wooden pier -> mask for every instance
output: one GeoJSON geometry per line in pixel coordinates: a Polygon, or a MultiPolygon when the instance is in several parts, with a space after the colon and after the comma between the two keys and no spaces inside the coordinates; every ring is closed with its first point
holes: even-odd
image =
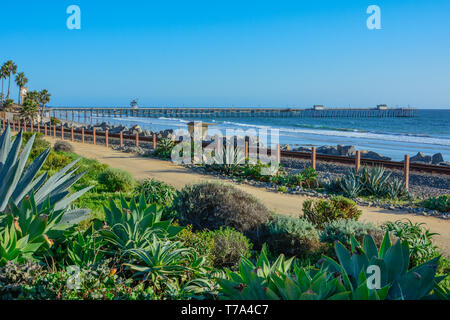
{"type": "Polygon", "coordinates": [[[313,118],[390,118],[401,117],[408,118],[417,116],[417,110],[413,108],[317,108],[304,109],[290,108],[285,109],[277,108],[172,108],[140,108],[136,109],[128,108],[81,108],[59,107],[50,107],[45,110],[46,115],[58,118],[75,121],[87,120],[92,118],[113,117],[123,118],[124,117],[159,118],[159,117],[193,119],[238,118],[252,118],[256,117],[267,118],[290,118],[294,117],[313,118]]]}

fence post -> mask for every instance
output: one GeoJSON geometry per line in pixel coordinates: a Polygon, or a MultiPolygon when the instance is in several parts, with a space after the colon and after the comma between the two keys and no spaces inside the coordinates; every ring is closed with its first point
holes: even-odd
{"type": "Polygon", "coordinates": [[[249,141],[246,140],[245,143],[245,159],[248,159],[249,157],[249,141]]]}
{"type": "Polygon", "coordinates": [[[18,121],[18,131],[22,130],[21,129],[21,123],[19,119],[18,121]]]}
{"type": "Polygon", "coordinates": [[[140,146],[139,145],[139,134],[137,131],[136,136],[136,147],[140,146]]]}
{"type": "Polygon", "coordinates": [[[281,149],[280,144],[277,144],[277,159],[279,165],[281,162],[281,149]]]}
{"type": "Polygon", "coordinates": [[[55,140],[56,138],[56,125],[53,125],[53,136],[55,140]]]}
{"type": "Polygon", "coordinates": [[[96,130],[97,129],[93,128],[93,144],[96,145],[96,130]]]}
{"type": "Polygon", "coordinates": [[[82,128],[82,142],[84,145],[85,139],[85,131],[84,133],[85,130],[83,126],[82,128]]]}
{"type": "Polygon", "coordinates": [[[31,121],[30,128],[31,128],[31,132],[34,132],[34,128],[33,121],[31,121]]]}
{"type": "Polygon", "coordinates": [[[312,160],[311,158],[312,163],[312,167],[315,171],[316,167],[316,147],[312,147],[312,160]]]}
{"type": "Polygon", "coordinates": [[[2,130],[5,130],[6,125],[5,122],[5,115],[2,120],[2,130]]]}
{"type": "Polygon", "coordinates": [[[361,153],[360,151],[356,151],[355,162],[355,170],[357,173],[360,169],[361,157],[361,153]]]}
{"type": "Polygon", "coordinates": [[[107,129],[105,132],[105,140],[106,148],[110,147],[109,146],[109,140],[108,142],[109,138],[109,133],[107,129]]]}
{"type": "Polygon", "coordinates": [[[405,155],[404,162],[404,179],[405,185],[407,190],[409,190],[409,182],[410,164],[410,157],[409,155],[405,155]]]}
{"type": "Polygon", "coordinates": [[[13,131],[17,131],[15,129],[15,121],[14,120],[12,121],[13,131]]]}
{"type": "Polygon", "coordinates": [[[40,133],[40,123],[38,123],[37,126],[37,132],[40,133]]]}
{"type": "Polygon", "coordinates": [[[64,140],[64,127],[61,123],[61,139],[64,140]]]}
{"type": "Polygon", "coordinates": [[[71,141],[74,142],[74,128],[72,125],[71,130],[71,141]]]}
{"type": "Polygon", "coordinates": [[[123,131],[120,131],[120,147],[123,147],[123,131]]]}
{"type": "Polygon", "coordinates": [[[156,134],[154,132],[152,136],[153,140],[153,149],[155,150],[157,146],[156,138],[156,134]]]}
{"type": "Polygon", "coordinates": [[[45,122],[44,127],[44,136],[47,136],[47,125],[45,122]]]}

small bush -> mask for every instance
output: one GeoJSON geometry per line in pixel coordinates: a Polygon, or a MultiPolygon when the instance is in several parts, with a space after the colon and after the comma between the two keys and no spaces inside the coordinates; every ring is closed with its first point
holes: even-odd
{"type": "Polygon", "coordinates": [[[173,202],[177,194],[176,189],[169,185],[163,182],[152,179],[148,179],[140,183],[135,189],[135,193],[139,194],[144,194],[147,203],[156,203],[161,205],[170,206],[173,202]]]}
{"type": "Polygon", "coordinates": [[[56,151],[68,152],[72,152],[74,151],[73,146],[69,143],[65,141],[58,141],[54,144],[53,149],[56,151]]]}
{"type": "Polygon", "coordinates": [[[341,196],[336,196],[328,200],[315,200],[317,201],[311,199],[307,200],[303,203],[303,211],[304,217],[318,227],[322,227],[326,222],[334,221],[340,219],[353,219],[358,220],[363,211],[358,210],[355,202],[351,200],[341,196]]]}
{"type": "Polygon", "coordinates": [[[242,233],[228,227],[226,228],[222,228],[211,232],[212,240],[213,238],[214,248],[212,254],[213,266],[217,268],[225,268],[236,269],[242,256],[248,259],[251,255],[252,249],[252,245],[247,237],[242,233]]]}
{"type": "Polygon", "coordinates": [[[341,219],[329,222],[328,222],[323,225],[323,230],[320,235],[320,241],[324,243],[334,244],[337,240],[348,247],[350,243],[351,236],[353,236],[361,243],[365,235],[371,235],[378,247],[380,245],[383,239],[384,235],[384,231],[380,228],[373,225],[369,223],[364,223],[351,219],[341,219]]]}
{"type": "Polygon", "coordinates": [[[424,201],[424,207],[429,209],[432,210],[436,210],[442,212],[450,212],[450,195],[442,195],[438,197],[432,197],[424,201]]]}
{"type": "Polygon", "coordinates": [[[252,196],[232,186],[216,183],[207,182],[199,184],[187,186],[181,191],[175,203],[175,209],[178,211],[181,223],[186,225],[192,224],[194,229],[199,230],[206,228],[210,230],[217,230],[224,226],[231,227],[243,233],[255,243],[261,243],[266,231],[265,225],[270,218],[270,214],[267,208],[259,202],[252,196]]]}
{"type": "Polygon", "coordinates": [[[194,248],[200,254],[198,255],[204,256],[207,260],[209,265],[212,266],[213,264],[214,240],[210,231],[193,231],[192,225],[188,225],[177,235],[179,239],[183,242],[185,247],[189,247],[194,248]]]}
{"type": "Polygon", "coordinates": [[[58,171],[72,162],[70,158],[63,154],[55,153],[57,152],[52,151],[49,155],[42,168],[43,170],[54,171],[58,171]]]}
{"type": "Polygon", "coordinates": [[[41,133],[23,132],[23,137],[22,146],[25,146],[26,144],[33,135],[36,134],[36,135],[30,155],[29,159],[28,160],[30,164],[37,156],[39,156],[44,150],[51,147],[50,143],[43,139],[43,134],[41,133]]]}
{"type": "Polygon", "coordinates": [[[98,182],[102,185],[104,189],[110,192],[126,192],[131,190],[135,187],[137,183],[131,174],[125,171],[118,169],[112,168],[108,168],[98,176],[98,182]]]}
{"type": "Polygon", "coordinates": [[[174,143],[171,139],[167,138],[164,138],[159,140],[157,144],[156,150],[154,150],[154,155],[160,158],[165,159],[169,159],[171,156],[172,151],[175,145],[174,143]]]}
{"type": "Polygon", "coordinates": [[[278,254],[284,254],[290,256],[302,256],[318,250],[320,245],[319,242],[319,233],[312,223],[304,219],[285,216],[275,216],[267,225],[270,235],[268,239],[268,243],[271,250],[278,254]]]}

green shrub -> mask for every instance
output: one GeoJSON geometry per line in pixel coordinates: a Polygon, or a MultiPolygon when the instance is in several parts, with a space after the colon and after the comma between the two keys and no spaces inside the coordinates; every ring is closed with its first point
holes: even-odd
{"type": "Polygon", "coordinates": [[[73,152],[73,147],[69,142],[65,141],[61,141],[59,140],[54,144],[53,149],[56,151],[69,152],[73,152]]]}
{"type": "Polygon", "coordinates": [[[167,138],[163,138],[158,141],[156,149],[154,151],[154,155],[158,157],[163,159],[167,159],[171,158],[171,154],[173,149],[175,145],[173,141],[171,139],[167,138]]]}
{"type": "Polygon", "coordinates": [[[179,214],[180,222],[185,225],[192,224],[195,230],[202,230],[206,228],[210,230],[214,230],[227,226],[235,229],[245,234],[254,244],[261,243],[264,237],[266,229],[265,226],[270,217],[270,213],[266,207],[259,202],[256,198],[232,186],[218,183],[205,182],[200,184],[187,186],[181,190],[175,204],[175,208],[179,214]]]}
{"type": "Polygon", "coordinates": [[[47,159],[42,168],[44,170],[53,171],[57,171],[63,168],[73,161],[68,157],[66,155],[57,153],[53,151],[51,151],[47,159]]]}
{"type": "Polygon", "coordinates": [[[250,258],[252,251],[252,245],[247,237],[241,233],[231,228],[226,227],[211,232],[211,236],[214,244],[214,248],[212,252],[213,266],[217,268],[226,268],[235,269],[242,257],[250,258]]]}
{"type": "Polygon", "coordinates": [[[351,219],[358,220],[362,213],[362,211],[357,209],[356,203],[351,200],[341,196],[335,196],[328,200],[314,200],[310,199],[306,200],[303,204],[303,216],[315,225],[320,228],[327,222],[334,221],[340,219],[351,219]]]}
{"type": "Polygon", "coordinates": [[[432,210],[436,210],[442,212],[450,212],[450,195],[442,195],[438,197],[432,197],[424,201],[424,207],[429,209],[432,210]]]}
{"type": "Polygon", "coordinates": [[[424,223],[414,223],[408,220],[407,222],[398,221],[386,223],[383,227],[386,230],[391,232],[403,242],[404,240],[408,244],[411,255],[411,266],[415,266],[425,262],[439,255],[438,248],[433,243],[432,238],[437,233],[432,233],[423,227],[424,223]]]}
{"type": "Polygon", "coordinates": [[[273,251],[277,254],[284,254],[288,256],[303,256],[316,251],[320,251],[319,234],[317,230],[313,224],[307,220],[286,216],[277,215],[272,220],[267,223],[267,227],[270,235],[267,241],[270,248],[273,251]]]}
{"type": "Polygon", "coordinates": [[[111,260],[104,260],[99,263],[80,269],[80,282],[74,285],[73,287],[68,285],[68,280],[72,273],[69,269],[62,269],[55,271],[46,269],[39,265],[30,262],[22,265],[13,264],[11,263],[0,269],[0,300],[59,300],[125,300],[148,299],[155,299],[156,296],[152,288],[145,288],[140,284],[133,286],[133,279],[125,279],[117,274],[117,269],[114,265],[111,260]]]}
{"type": "Polygon", "coordinates": [[[209,264],[212,268],[213,263],[214,241],[212,236],[212,232],[207,230],[201,231],[194,231],[191,224],[182,229],[177,236],[184,244],[185,247],[190,247],[195,248],[199,255],[206,257],[209,264]]]}
{"type": "Polygon", "coordinates": [[[98,177],[98,181],[102,186],[106,190],[110,192],[125,192],[133,190],[137,183],[131,174],[125,171],[118,169],[112,168],[108,168],[102,172],[98,177]]]}
{"type": "Polygon", "coordinates": [[[323,229],[320,234],[320,241],[325,243],[334,244],[337,240],[343,244],[347,247],[351,244],[351,236],[353,236],[360,242],[362,241],[365,235],[370,235],[378,246],[380,245],[383,239],[384,233],[382,229],[373,225],[369,223],[364,223],[351,219],[341,219],[329,222],[328,222],[323,225],[323,229]]]}
{"type": "Polygon", "coordinates": [[[167,206],[171,206],[177,194],[177,192],[175,188],[163,182],[152,179],[147,179],[139,184],[135,189],[135,193],[139,194],[139,195],[143,194],[145,198],[147,203],[155,203],[161,205],[167,206]]]}

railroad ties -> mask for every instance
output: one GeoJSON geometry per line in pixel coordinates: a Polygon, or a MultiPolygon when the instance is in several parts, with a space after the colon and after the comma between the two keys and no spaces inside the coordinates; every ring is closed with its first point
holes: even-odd
{"type": "Polygon", "coordinates": [[[265,118],[290,118],[294,117],[315,118],[395,118],[397,117],[408,118],[417,116],[417,110],[412,108],[384,108],[386,109],[372,108],[363,109],[347,108],[294,109],[260,108],[140,108],[136,109],[128,108],[79,108],[57,107],[51,107],[46,110],[48,116],[75,121],[84,119],[85,122],[94,118],[122,118],[127,117],[158,118],[162,117],[173,118],[201,119],[206,118],[212,119],[217,118],[250,118],[254,117],[265,118]]]}

